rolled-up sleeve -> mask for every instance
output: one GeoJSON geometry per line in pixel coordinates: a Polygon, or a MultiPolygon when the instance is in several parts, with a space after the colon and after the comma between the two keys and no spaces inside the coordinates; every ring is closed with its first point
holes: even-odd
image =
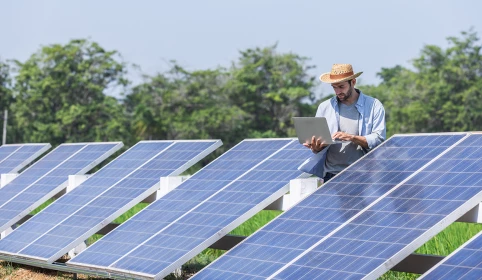
{"type": "Polygon", "coordinates": [[[373,120],[371,133],[366,135],[365,136],[370,150],[374,148],[380,144],[385,140],[386,136],[385,116],[385,112],[384,108],[382,104],[379,100],[375,99],[372,109],[373,120]]]}

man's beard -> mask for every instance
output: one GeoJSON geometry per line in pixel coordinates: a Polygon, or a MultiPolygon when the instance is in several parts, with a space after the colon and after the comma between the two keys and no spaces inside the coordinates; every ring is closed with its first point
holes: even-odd
{"type": "Polygon", "coordinates": [[[341,101],[345,101],[350,98],[353,92],[353,89],[350,82],[350,86],[347,92],[343,94],[344,96],[343,100],[342,98],[341,98],[337,95],[338,100],[341,101]]]}

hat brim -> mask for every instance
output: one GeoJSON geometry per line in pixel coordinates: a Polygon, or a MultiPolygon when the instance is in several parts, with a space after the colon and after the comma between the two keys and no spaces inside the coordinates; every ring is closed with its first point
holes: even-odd
{"type": "Polygon", "coordinates": [[[321,82],[333,84],[333,83],[337,83],[347,81],[356,78],[362,74],[364,72],[359,72],[355,74],[344,78],[336,79],[331,79],[330,77],[330,73],[325,73],[321,75],[320,76],[319,78],[321,82]]]}

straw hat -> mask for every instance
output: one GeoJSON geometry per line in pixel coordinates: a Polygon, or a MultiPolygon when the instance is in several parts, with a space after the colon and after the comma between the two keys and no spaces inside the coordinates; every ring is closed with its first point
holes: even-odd
{"type": "Polygon", "coordinates": [[[319,78],[322,82],[327,83],[337,83],[347,81],[355,78],[361,75],[364,72],[359,72],[355,74],[354,73],[353,69],[351,64],[333,64],[331,71],[332,72],[322,74],[319,78]]]}

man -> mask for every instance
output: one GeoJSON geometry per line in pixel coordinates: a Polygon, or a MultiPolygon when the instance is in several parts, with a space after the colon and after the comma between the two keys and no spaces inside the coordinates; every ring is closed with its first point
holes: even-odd
{"type": "Polygon", "coordinates": [[[331,84],[335,92],[336,96],[321,103],[317,109],[316,117],[324,117],[328,120],[328,125],[332,134],[332,138],[344,141],[338,144],[326,145],[319,139],[312,138],[311,143],[303,144],[312,150],[315,155],[306,164],[301,166],[300,170],[313,174],[327,181],[375,147],[384,141],[386,136],[385,117],[385,111],[381,101],[363,94],[360,90],[355,88],[356,80],[363,72],[354,73],[351,64],[333,64],[331,72],[322,74],[319,79],[323,82],[331,84]]]}

